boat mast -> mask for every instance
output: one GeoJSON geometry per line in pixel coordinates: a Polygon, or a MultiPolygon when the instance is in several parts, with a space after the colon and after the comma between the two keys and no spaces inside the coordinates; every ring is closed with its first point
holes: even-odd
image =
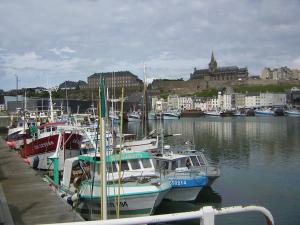
{"type": "Polygon", "coordinates": [[[143,116],[144,120],[144,136],[146,139],[147,135],[147,119],[148,115],[147,110],[147,82],[146,69],[145,62],[144,64],[144,94],[143,92],[144,98],[144,102],[143,100],[144,106],[144,110],[143,108],[144,114],[144,118],[143,116]]]}
{"type": "Polygon", "coordinates": [[[123,114],[124,96],[124,87],[122,87],[121,105],[121,110],[120,132],[120,141],[119,158],[119,164],[118,181],[118,191],[117,206],[116,213],[117,218],[121,217],[120,216],[120,203],[121,185],[121,170],[122,156],[123,134],[123,114]]]}
{"type": "Polygon", "coordinates": [[[27,108],[27,99],[26,90],[25,88],[24,99],[24,112],[26,112],[27,108]]]}
{"type": "Polygon", "coordinates": [[[101,161],[100,165],[101,185],[101,219],[103,220],[107,220],[107,200],[106,173],[106,142],[105,121],[105,116],[106,112],[105,107],[105,95],[104,82],[104,78],[100,76],[101,82],[99,88],[99,128],[99,132],[101,128],[100,139],[100,146],[99,144],[100,150],[100,155],[101,161]]]}
{"type": "Polygon", "coordinates": [[[50,117],[52,123],[54,120],[54,112],[53,107],[52,94],[52,90],[50,87],[48,90],[49,94],[49,98],[50,110],[50,117]]]}

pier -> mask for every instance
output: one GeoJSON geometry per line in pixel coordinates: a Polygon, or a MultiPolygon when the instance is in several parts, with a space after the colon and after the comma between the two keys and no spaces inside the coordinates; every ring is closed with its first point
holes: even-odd
{"type": "Polygon", "coordinates": [[[69,222],[82,221],[84,220],[66,203],[58,196],[52,190],[48,184],[42,180],[41,173],[29,167],[18,154],[7,147],[4,140],[0,137],[0,216],[0,224],[20,224],[24,225],[29,224],[43,224],[69,222]]]}

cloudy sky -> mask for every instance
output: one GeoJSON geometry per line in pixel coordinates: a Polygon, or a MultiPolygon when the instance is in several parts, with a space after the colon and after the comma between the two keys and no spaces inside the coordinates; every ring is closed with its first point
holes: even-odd
{"type": "Polygon", "coordinates": [[[288,66],[292,68],[300,68],[300,0],[268,0],[264,1],[256,0],[173,0],[115,0],[0,0],[0,89],[8,90],[16,87],[16,75],[20,78],[19,87],[25,87],[48,86],[54,86],[66,80],[86,80],[88,76],[96,72],[104,72],[128,70],[143,78],[143,61],[147,67],[147,73],[150,78],[181,78],[188,79],[194,67],[201,68],[206,68],[213,50],[219,66],[229,66],[236,65],[240,67],[247,66],[250,74],[259,74],[264,66],[273,67],[288,66]]]}

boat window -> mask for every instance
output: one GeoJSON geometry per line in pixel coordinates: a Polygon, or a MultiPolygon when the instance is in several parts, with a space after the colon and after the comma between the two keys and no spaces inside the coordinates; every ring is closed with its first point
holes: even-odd
{"type": "Polygon", "coordinates": [[[164,170],[168,170],[168,161],[158,161],[159,163],[159,168],[164,170]]]}
{"type": "Polygon", "coordinates": [[[192,162],[193,166],[200,166],[199,162],[198,161],[196,156],[190,156],[190,158],[192,162]]]}
{"type": "Polygon", "coordinates": [[[46,130],[48,132],[50,132],[51,131],[51,127],[47,127],[46,130]]]}
{"type": "Polygon", "coordinates": [[[200,165],[205,166],[205,163],[202,157],[200,156],[197,157],[200,163],[200,165]]]}
{"type": "Polygon", "coordinates": [[[108,164],[107,168],[109,173],[117,172],[117,168],[115,163],[108,163],[107,166],[108,164]]]}
{"type": "Polygon", "coordinates": [[[57,129],[57,127],[52,127],[52,131],[56,131],[57,129]]]}
{"type": "Polygon", "coordinates": [[[127,161],[121,161],[121,171],[129,170],[129,167],[127,161]]]}
{"type": "Polygon", "coordinates": [[[186,167],[186,158],[181,158],[183,159],[180,159],[178,167],[186,167]]]}
{"type": "Polygon", "coordinates": [[[178,165],[178,161],[172,161],[171,168],[171,170],[175,170],[176,169],[178,165]]]}
{"type": "Polygon", "coordinates": [[[141,159],[143,167],[144,168],[151,168],[152,166],[151,161],[150,163],[150,159],[141,159]]]}
{"type": "Polygon", "coordinates": [[[139,162],[139,160],[135,159],[137,160],[130,160],[131,167],[133,170],[138,169],[140,169],[141,168],[139,162]]]}

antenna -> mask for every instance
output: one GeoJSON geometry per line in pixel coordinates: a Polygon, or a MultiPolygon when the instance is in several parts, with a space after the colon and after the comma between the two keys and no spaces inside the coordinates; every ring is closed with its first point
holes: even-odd
{"type": "Polygon", "coordinates": [[[53,106],[52,95],[52,91],[57,91],[58,89],[58,87],[51,87],[53,88],[48,88],[47,91],[49,92],[49,96],[50,112],[50,117],[52,123],[54,120],[54,115],[53,106]]]}
{"type": "Polygon", "coordinates": [[[18,82],[21,80],[19,79],[17,74],[15,74],[16,80],[16,107],[17,109],[19,104],[18,103],[18,82]]]}

